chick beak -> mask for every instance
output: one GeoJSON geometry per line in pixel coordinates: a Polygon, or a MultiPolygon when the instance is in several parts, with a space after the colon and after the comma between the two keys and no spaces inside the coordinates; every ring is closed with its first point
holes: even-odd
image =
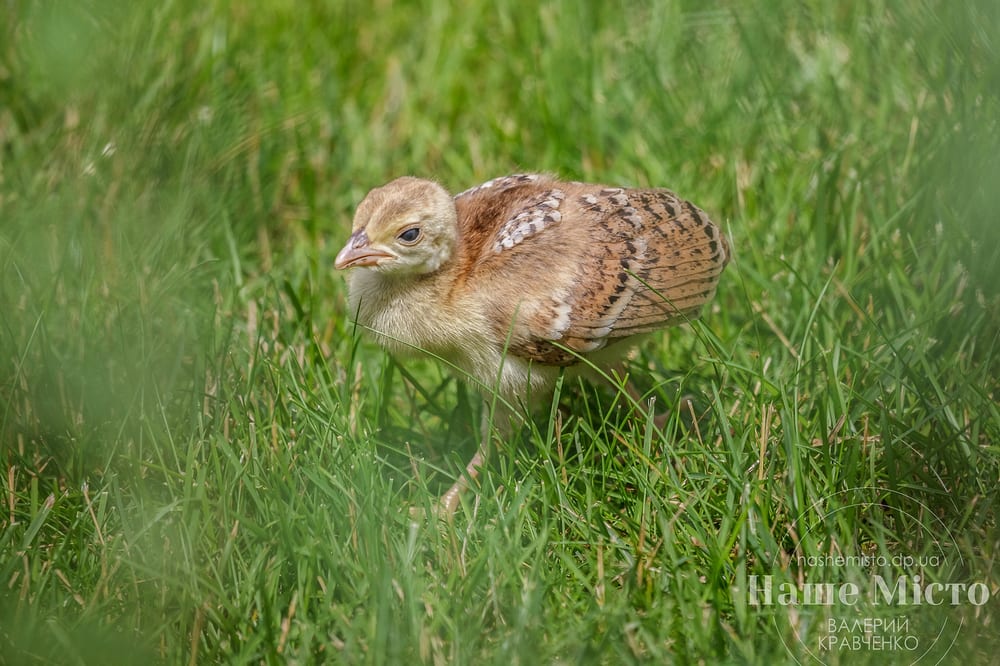
{"type": "Polygon", "coordinates": [[[383,259],[394,258],[392,254],[383,250],[372,247],[366,232],[362,229],[352,234],[347,243],[339,252],[335,261],[335,268],[339,270],[356,267],[371,266],[378,265],[383,259]]]}

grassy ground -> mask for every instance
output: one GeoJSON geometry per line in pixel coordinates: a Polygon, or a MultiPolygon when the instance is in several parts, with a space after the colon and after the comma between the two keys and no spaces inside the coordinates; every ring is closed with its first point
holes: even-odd
{"type": "Polygon", "coordinates": [[[0,579],[0,663],[611,663],[914,663],[991,663],[1000,648],[998,490],[1000,478],[1000,223],[1000,6],[995,2],[619,3],[427,2],[32,2],[13,0],[0,9],[0,579]],[[662,413],[693,394],[700,418],[673,410],[663,432],[615,390],[561,384],[557,404],[502,448],[452,525],[410,521],[406,507],[426,504],[452,480],[473,447],[478,400],[432,363],[396,365],[357,334],[345,315],[343,278],[330,269],[364,191],[404,172],[435,177],[454,190],[521,169],[616,184],[669,186],[709,211],[729,235],[736,255],[704,320],[652,340],[632,362],[632,375],[662,413]],[[990,596],[934,606],[873,598],[817,606],[776,602],[779,585],[868,583],[882,579],[977,585],[990,596]],[[873,636],[917,639],[916,649],[820,648],[820,639],[873,636]],[[830,628],[829,619],[906,621],[890,629],[830,628]],[[751,597],[767,576],[775,588],[771,606],[751,597]]]}

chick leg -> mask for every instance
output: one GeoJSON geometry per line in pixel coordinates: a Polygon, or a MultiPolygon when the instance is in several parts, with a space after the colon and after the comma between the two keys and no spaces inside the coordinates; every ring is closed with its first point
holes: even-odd
{"type": "Polygon", "coordinates": [[[480,469],[484,466],[487,453],[485,442],[477,451],[466,467],[465,471],[439,499],[435,511],[438,518],[451,519],[459,504],[461,496],[478,477],[480,469]]]}
{"type": "Polygon", "coordinates": [[[480,469],[484,467],[490,446],[491,432],[488,406],[484,404],[481,423],[481,439],[479,447],[463,473],[439,499],[435,511],[438,518],[451,519],[456,511],[462,495],[479,476],[480,469]]]}

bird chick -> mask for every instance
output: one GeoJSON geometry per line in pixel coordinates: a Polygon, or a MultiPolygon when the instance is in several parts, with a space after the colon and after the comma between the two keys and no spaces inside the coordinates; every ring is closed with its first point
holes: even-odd
{"type": "MultiPolygon", "coordinates": [[[[357,208],[350,238],[335,260],[336,269],[353,269],[348,276],[349,310],[383,347],[395,355],[429,354],[448,363],[485,395],[515,411],[550,393],[561,371],[609,366],[624,355],[636,335],[691,320],[712,297],[729,256],[728,242],[703,211],[664,189],[634,189],[561,181],[547,175],[521,174],[494,179],[452,197],[441,185],[429,180],[404,176],[371,191],[357,208]]],[[[484,463],[490,433],[484,428],[483,441],[465,473],[440,500],[439,513],[449,517],[458,505],[459,496],[484,463]]]]}

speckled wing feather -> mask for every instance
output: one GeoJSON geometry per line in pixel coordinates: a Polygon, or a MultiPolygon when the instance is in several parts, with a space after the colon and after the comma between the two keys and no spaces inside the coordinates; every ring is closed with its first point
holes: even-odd
{"type": "Polygon", "coordinates": [[[725,237],[700,209],[666,190],[613,188],[577,183],[563,183],[546,176],[520,175],[490,181],[491,186],[475,188],[455,197],[462,231],[479,253],[465,253],[464,275],[475,275],[475,282],[493,294],[492,302],[499,304],[492,320],[498,336],[508,341],[508,353],[546,364],[568,365],[616,340],[686,321],[697,316],[702,306],[714,296],[719,277],[730,257],[725,237]]]}

